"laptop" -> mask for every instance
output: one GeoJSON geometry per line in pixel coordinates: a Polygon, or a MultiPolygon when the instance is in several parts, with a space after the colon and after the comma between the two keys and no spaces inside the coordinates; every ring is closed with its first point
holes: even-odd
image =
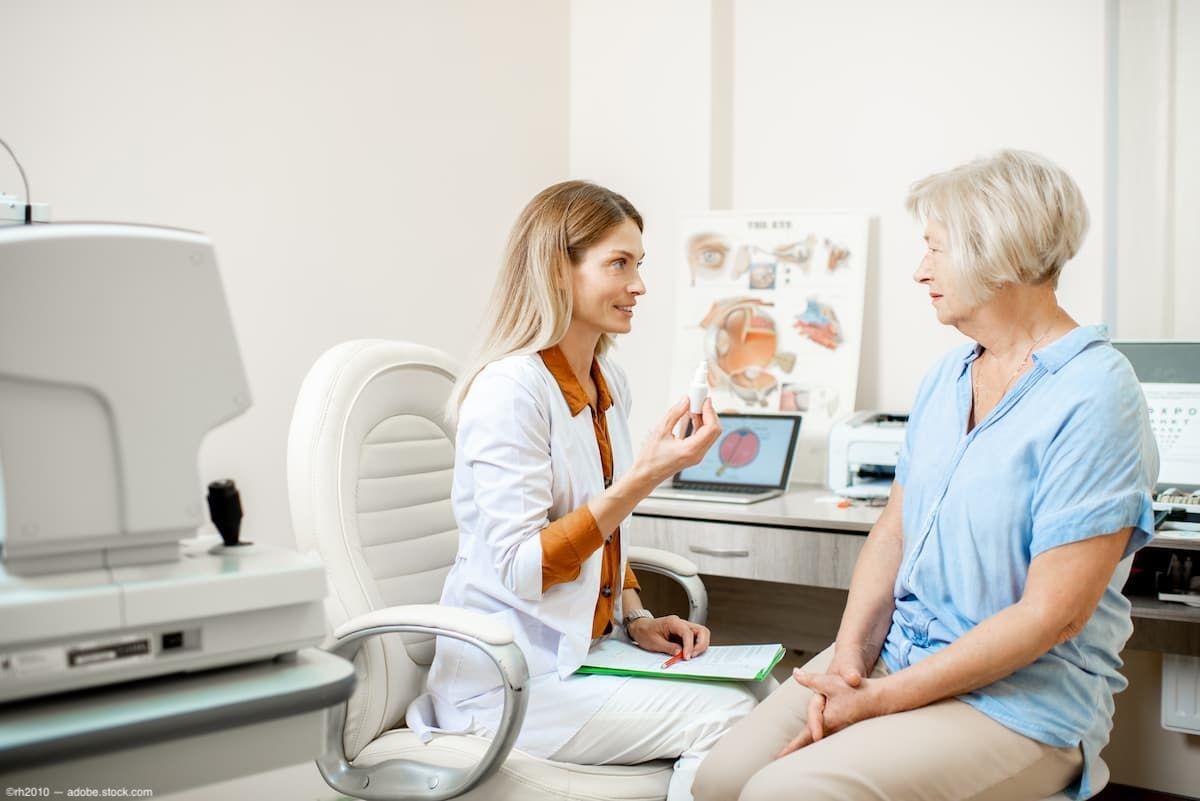
{"type": "Polygon", "coordinates": [[[787,490],[802,416],[798,415],[728,414],[718,415],[724,432],[698,465],[682,470],[674,476],[669,487],[661,486],[649,494],[652,498],[747,504],[782,495],[787,490]]]}

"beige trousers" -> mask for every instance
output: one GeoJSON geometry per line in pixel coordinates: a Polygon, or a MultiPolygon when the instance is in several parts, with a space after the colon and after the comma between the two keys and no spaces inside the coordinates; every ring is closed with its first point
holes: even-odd
{"type": "MultiPolygon", "coordinates": [[[[805,728],[811,691],[790,679],[723,736],[701,766],[692,789],[696,801],[962,801],[1039,801],[1061,791],[1079,775],[1083,756],[1078,748],[1054,748],[1012,731],[961,701],[949,699],[915,710],[862,721],[775,761],[774,754],[805,728]]],[[[804,666],[807,672],[825,672],[833,654],[832,645],[804,666]]],[[[872,676],[886,675],[886,667],[880,659],[872,676]]]]}

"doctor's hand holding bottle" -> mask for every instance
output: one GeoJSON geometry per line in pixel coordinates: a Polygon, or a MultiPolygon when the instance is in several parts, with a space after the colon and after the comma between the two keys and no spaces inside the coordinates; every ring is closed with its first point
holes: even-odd
{"type": "Polygon", "coordinates": [[[643,478],[651,482],[647,493],[684,468],[697,465],[720,436],[722,429],[710,399],[705,399],[699,413],[689,414],[689,400],[686,396],[669,409],[665,417],[651,431],[639,454],[627,475],[643,474],[643,478]],[[690,417],[690,433],[683,435],[687,430],[684,417],[690,417]]]}
{"type": "Polygon", "coordinates": [[[638,501],[645,497],[660,484],[683,469],[697,465],[720,436],[722,429],[710,399],[705,399],[699,413],[689,414],[689,400],[685,397],[675,404],[650,432],[631,468],[616,483],[626,485],[625,491],[639,496],[638,501]],[[690,416],[691,432],[685,436],[686,428],[684,418],[690,416]]]}

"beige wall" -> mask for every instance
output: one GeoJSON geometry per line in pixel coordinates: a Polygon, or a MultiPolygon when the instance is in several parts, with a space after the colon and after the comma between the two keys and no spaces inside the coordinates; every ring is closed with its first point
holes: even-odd
{"type": "MultiPolygon", "coordinates": [[[[291,543],[285,482],[285,439],[296,391],[308,367],[325,348],[355,336],[405,338],[441,347],[462,360],[472,342],[506,232],[520,207],[537,189],[565,176],[567,165],[567,6],[555,0],[501,4],[480,0],[328,3],[261,0],[254,2],[80,2],[0,4],[0,51],[14,68],[0,85],[0,130],[23,160],[36,199],[52,203],[54,218],[158,223],[203,231],[213,238],[255,403],[251,411],[211,435],[201,453],[201,478],[235,477],[242,489],[248,539],[291,543]]],[[[13,190],[16,172],[0,161],[0,186],[13,190]]]]}

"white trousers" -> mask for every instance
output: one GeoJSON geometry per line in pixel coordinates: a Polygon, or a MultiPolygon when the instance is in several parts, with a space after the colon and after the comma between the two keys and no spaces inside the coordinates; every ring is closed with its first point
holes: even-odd
{"type": "Polygon", "coordinates": [[[692,801],[691,786],[700,763],[720,738],[737,722],[749,714],[756,704],[756,694],[744,684],[643,678],[631,678],[611,696],[569,741],[549,758],[553,760],[587,765],[634,764],[657,759],[675,758],[674,772],[668,790],[667,801],[692,801]]]}

